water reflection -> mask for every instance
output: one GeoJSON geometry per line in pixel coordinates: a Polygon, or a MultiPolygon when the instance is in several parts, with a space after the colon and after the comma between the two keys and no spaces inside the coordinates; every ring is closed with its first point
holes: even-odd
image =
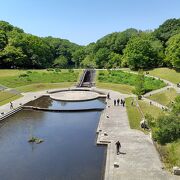
{"type": "MultiPolygon", "coordinates": [[[[96,146],[96,130],[101,112],[61,113],[44,112],[38,111],[24,110],[17,113],[6,120],[0,131],[0,179],[6,180],[43,180],[47,179],[52,180],[71,180],[69,179],[78,180],[98,180],[102,178],[105,155],[105,146],[96,146]],[[42,144],[29,144],[27,141],[30,135],[36,136],[45,140],[42,144]]],[[[55,106],[53,101],[46,98],[35,102],[39,105],[43,105],[46,107],[61,106],[67,106],[68,103],[62,104],[59,102],[55,106]]]]}
{"type": "Polygon", "coordinates": [[[27,103],[26,105],[30,106],[34,106],[43,108],[56,109],[66,109],[70,110],[75,109],[80,109],[97,108],[104,108],[105,106],[104,100],[102,99],[98,99],[87,101],[75,102],[71,102],[61,101],[53,100],[49,97],[44,96],[34,101],[27,103]]]}

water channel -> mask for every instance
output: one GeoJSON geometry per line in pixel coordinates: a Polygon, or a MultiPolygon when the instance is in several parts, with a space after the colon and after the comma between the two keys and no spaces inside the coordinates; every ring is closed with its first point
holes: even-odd
{"type": "MultiPolygon", "coordinates": [[[[96,132],[101,112],[97,111],[72,113],[64,113],[48,112],[28,110],[22,110],[0,123],[0,179],[5,180],[60,180],[98,180],[103,178],[106,153],[106,146],[96,146],[96,132]],[[44,139],[44,142],[40,144],[28,143],[29,136],[35,136],[44,139]]],[[[43,97],[30,103],[32,105],[36,105],[40,107],[52,108],[56,109],[57,108],[76,108],[98,106],[105,106],[102,100],[95,100],[83,102],[66,102],[54,101],[47,97],[43,97]]]]}

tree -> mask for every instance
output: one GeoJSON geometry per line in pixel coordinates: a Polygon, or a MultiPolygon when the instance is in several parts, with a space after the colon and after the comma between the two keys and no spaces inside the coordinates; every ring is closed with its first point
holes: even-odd
{"type": "Polygon", "coordinates": [[[101,48],[96,52],[95,56],[95,60],[98,67],[101,68],[106,67],[107,64],[109,60],[109,56],[111,52],[109,49],[105,48],[101,48]]]}
{"type": "Polygon", "coordinates": [[[154,35],[165,44],[168,40],[169,38],[178,33],[180,33],[180,19],[177,19],[173,18],[175,19],[169,19],[167,20],[154,31],[154,35]]]}
{"type": "Polygon", "coordinates": [[[68,66],[68,62],[67,58],[63,56],[60,56],[54,60],[53,66],[55,67],[62,68],[66,68],[68,66]]]}
{"type": "Polygon", "coordinates": [[[124,51],[123,59],[123,63],[128,65],[131,69],[136,69],[134,70],[141,69],[145,69],[155,67],[156,63],[156,55],[153,47],[152,46],[151,41],[147,39],[145,39],[141,37],[134,37],[136,38],[132,38],[128,43],[124,51]]]}
{"type": "Polygon", "coordinates": [[[122,32],[118,33],[116,39],[115,38],[114,51],[117,53],[122,54],[124,49],[125,49],[125,47],[130,39],[133,37],[137,36],[139,34],[138,30],[131,28],[129,29],[128,29],[122,32]]]}
{"type": "Polygon", "coordinates": [[[82,66],[86,68],[96,68],[96,63],[93,55],[91,54],[89,55],[87,55],[83,61],[81,63],[82,66]]]}
{"type": "Polygon", "coordinates": [[[109,68],[107,69],[112,68],[116,68],[121,67],[121,61],[122,59],[120,54],[117,54],[113,52],[111,52],[111,54],[109,56],[109,60],[106,66],[106,68],[109,68]]]}
{"type": "Polygon", "coordinates": [[[178,116],[179,114],[180,116],[180,95],[176,97],[175,101],[172,105],[172,111],[174,114],[178,116]]]}
{"type": "Polygon", "coordinates": [[[153,135],[154,139],[158,141],[159,143],[164,144],[169,143],[176,140],[180,138],[180,117],[178,116],[173,115],[169,115],[167,116],[162,116],[157,119],[156,124],[156,128],[154,130],[153,135]]]}
{"type": "Polygon", "coordinates": [[[12,25],[5,21],[0,21],[0,30],[2,30],[6,32],[11,31],[12,31],[14,27],[12,25]]]}
{"type": "Polygon", "coordinates": [[[79,67],[81,63],[84,59],[86,55],[85,52],[84,48],[80,48],[78,49],[73,53],[72,54],[72,58],[73,56],[72,60],[75,64],[75,67],[79,67]]]}
{"type": "Polygon", "coordinates": [[[26,55],[24,55],[21,48],[17,47],[17,48],[13,46],[8,46],[10,45],[6,46],[1,54],[2,55],[0,55],[3,60],[3,63],[6,64],[7,69],[8,68],[15,67],[13,66],[18,67],[22,67],[25,59],[26,59],[26,55]]]}
{"type": "Polygon", "coordinates": [[[8,43],[8,39],[6,33],[4,32],[6,31],[0,30],[0,50],[3,50],[4,48],[8,43]]]}
{"type": "Polygon", "coordinates": [[[141,70],[139,70],[138,73],[137,79],[134,92],[138,97],[138,99],[141,99],[141,94],[142,96],[145,92],[144,84],[145,80],[143,71],[141,70]]]}
{"type": "Polygon", "coordinates": [[[166,61],[172,65],[172,66],[176,68],[180,68],[180,33],[178,34],[173,36],[169,39],[167,43],[166,54],[166,61]]]}

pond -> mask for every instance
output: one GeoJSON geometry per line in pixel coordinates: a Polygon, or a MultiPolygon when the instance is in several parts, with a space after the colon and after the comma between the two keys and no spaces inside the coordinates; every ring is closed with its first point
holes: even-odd
{"type": "Polygon", "coordinates": [[[91,100],[87,101],[71,102],[63,101],[53,100],[49,97],[45,96],[38,99],[38,100],[27,103],[26,105],[31,106],[39,107],[44,108],[54,109],[69,110],[86,109],[97,108],[103,108],[105,107],[104,100],[99,98],[100,99],[91,100]]]}
{"type": "MultiPolygon", "coordinates": [[[[96,146],[96,132],[101,112],[92,111],[90,112],[66,113],[61,113],[26,110],[22,110],[4,121],[0,123],[0,177],[4,180],[25,180],[57,180],[71,180],[69,179],[78,180],[98,180],[103,178],[106,153],[106,146],[96,146]],[[35,136],[44,140],[44,143],[38,144],[28,143],[29,136],[35,136]]],[[[62,103],[53,101],[47,105],[45,100],[43,106],[56,108],[62,103]]],[[[65,103],[69,108],[78,107],[80,102],[75,103],[65,103]]],[[[94,101],[89,101],[84,103],[88,106],[93,106],[94,101]]],[[[104,102],[98,101],[99,105],[104,106],[104,102]]],[[[39,104],[41,100],[36,100],[35,103],[39,104]]]]}

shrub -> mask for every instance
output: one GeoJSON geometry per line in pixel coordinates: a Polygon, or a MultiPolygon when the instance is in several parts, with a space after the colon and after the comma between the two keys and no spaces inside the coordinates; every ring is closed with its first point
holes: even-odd
{"type": "Polygon", "coordinates": [[[21,78],[25,77],[29,77],[29,75],[27,74],[21,74],[20,73],[19,78],[23,77],[21,78]]]}
{"type": "Polygon", "coordinates": [[[47,68],[47,71],[54,71],[54,69],[52,68],[47,68]]]}
{"type": "Polygon", "coordinates": [[[30,74],[32,73],[32,71],[28,71],[25,73],[30,74]]]}
{"type": "Polygon", "coordinates": [[[164,144],[172,142],[180,138],[180,118],[179,116],[169,115],[167,116],[163,116],[158,118],[156,122],[156,128],[154,129],[153,136],[159,143],[164,144]]]}
{"type": "Polygon", "coordinates": [[[55,68],[55,72],[61,72],[61,69],[57,68],[55,68]]]}
{"type": "Polygon", "coordinates": [[[72,69],[68,69],[69,74],[70,73],[74,73],[74,70],[72,69]]]}
{"type": "Polygon", "coordinates": [[[143,74],[141,75],[134,74],[126,72],[124,72],[120,70],[112,71],[114,70],[109,70],[107,71],[103,71],[99,72],[98,80],[101,82],[105,82],[106,83],[111,82],[119,84],[126,84],[131,86],[135,86],[137,87],[135,92],[134,93],[138,95],[141,95],[147,92],[161,88],[165,86],[165,84],[163,81],[151,78],[152,77],[144,77],[143,74]]]}

